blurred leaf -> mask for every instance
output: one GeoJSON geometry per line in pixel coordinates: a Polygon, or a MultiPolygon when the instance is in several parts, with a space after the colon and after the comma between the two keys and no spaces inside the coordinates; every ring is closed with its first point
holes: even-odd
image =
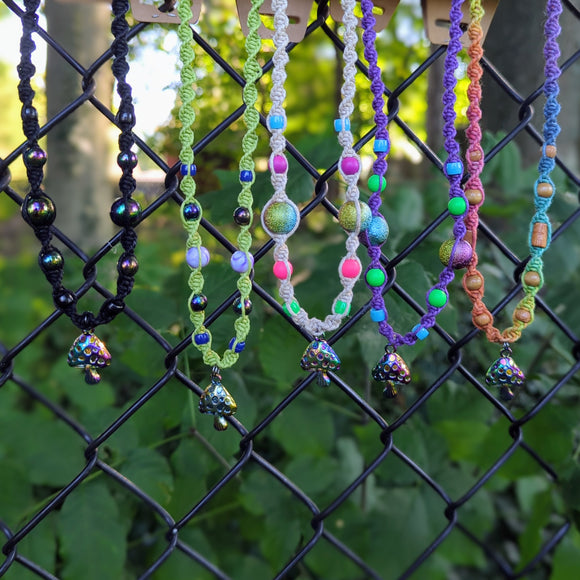
{"type": "Polygon", "coordinates": [[[284,471],[288,478],[292,481],[308,495],[318,494],[322,492],[335,481],[338,474],[338,465],[337,461],[329,457],[324,457],[316,458],[308,456],[294,458],[286,467],[284,471]]]}
{"type": "Polygon", "coordinates": [[[572,528],[570,531],[556,547],[554,554],[552,572],[548,580],[569,580],[576,577],[578,573],[578,565],[580,561],[580,532],[576,529],[572,528]]]}
{"type": "Polygon", "coordinates": [[[33,502],[32,493],[32,488],[29,481],[27,472],[18,461],[7,459],[0,460],[0,472],[2,475],[0,478],[0,519],[11,528],[15,528],[20,522],[25,510],[30,507],[33,502]]]}

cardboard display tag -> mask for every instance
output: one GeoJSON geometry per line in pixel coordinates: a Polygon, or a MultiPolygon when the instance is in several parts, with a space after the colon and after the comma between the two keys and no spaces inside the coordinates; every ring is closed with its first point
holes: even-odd
{"type": "MultiPolygon", "coordinates": [[[[304,37],[308,23],[309,16],[312,8],[313,0],[290,0],[288,4],[287,13],[289,20],[289,24],[287,30],[287,34],[290,42],[300,42],[304,37]]],[[[262,39],[271,39],[274,33],[273,26],[273,19],[274,13],[271,0],[264,0],[259,12],[262,17],[262,23],[258,31],[259,34],[262,39]]],[[[251,8],[251,0],[236,0],[239,18],[242,30],[245,36],[248,34],[247,18],[251,8]]]]}
{"type": "MultiPolygon", "coordinates": [[[[448,44],[449,38],[449,12],[451,4],[450,0],[422,0],[423,15],[427,37],[433,44],[442,45],[448,44]]],[[[482,43],[483,44],[498,4],[500,0],[482,0],[482,6],[485,12],[481,22],[483,36],[482,43]]],[[[469,6],[463,8],[463,16],[460,24],[467,30],[470,21],[469,6]]],[[[467,33],[465,31],[460,40],[463,46],[468,47],[470,43],[467,33]]]]}
{"type": "MultiPolygon", "coordinates": [[[[179,24],[180,20],[176,11],[176,7],[171,10],[166,12],[158,9],[164,5],[163,1],[143,0],[130,0],[132,16],[139,22],[155,22],[162,23],[179,24]]],[[[193,0],[191,8],[193,16],[190,21],[193,25],[199,20],[201,10],[202,0],[193,0]]]]}
{"type": "MultiPolygon", "coordinates": [[[[387,27],[400,1],[401,0],[374,0],[373,2],[374,6],[373,11],[376,21],[374,29],[376,33],[387,27]]],[[[331,0],[330,5],[330,14],[335,22],[343,22],[343,12],[340,0],[331,0]]],[[[358,26],[361,27],[362,10],[360,4],[360,0],[357,0],[355,8],[355,14],[358,19],[358,26]]]]}

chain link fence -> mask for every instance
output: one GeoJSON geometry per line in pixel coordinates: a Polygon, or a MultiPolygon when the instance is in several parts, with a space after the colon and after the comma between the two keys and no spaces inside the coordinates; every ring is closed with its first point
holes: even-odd
{"type": "MultiPolygon", "coordinates": [[[[206,430],[212,419],[202,416],[189,431],[179,425],[184,406],[167,403],[174,394],[200,396],[208,378],[191,344],[191,333],[176,340],[160,328],[156,301],[141,309],[137,297],[108,331],[134,350],[146,342],[155,354],[142,375],[130,377],[138,386],[129,390],[123,377],[115,379],[115,363],[105,374],[119,393],[116,403],[93,425],[85,424],[68,396],[56,395],[49,382],[25,378],[31,349],[66,325],[54,311],[31,328],[23,324],[17,341],[1,344],[0,405],[13,404],[23,418],[32,407],[51,419],[49,429],[29,433],[32,440],[44,441],[56,455],[74,452],[81,468],[63,485],[35,485],[35,502],[8,526],[9,516],[0,512],[0,527],[4,535],[0,573],[10,578],[81,578],[65,564],[77,544],[62,539],[84,519],[87,503],[102,507],[103,497],[89,492],[97,478],[104,479],[115,489],[123,535],[133,553],[133,575],[140,578],[179,578],[168,573],[177,560],[191,578],[501,578],[547,578],[555,567],[554,554],[564,538],[574,537],[573,512],[549,495],[565,486],[569,473],[559,468],[571,452],[559,463],[552,456],[563,438],[571,447],[576,443],[567,413],[576,405],[580,354],[573,276],[553,268],[546,292],[538,299],[537,331],[523,338],[518,353],[533,336],[534,357],[528,357],[528,386],[507,406],[484,383],[485,364],[498,356],[469,325],[468,305],[456,280],[451,297],[457,309],[439,322],[410,365],[420,377],[395,400],[384,400],[371,389],[368,365],[331,374],[331,389],[321,391],[296,365],[288,373],[274,367],[256,377],[244,366],[252,392],[237,402],[256,411],[246,422],[241,411],[226,433],[213,435],[206,430]],[[120,464],[111,449],[131,447],[130,426],[137,420],[168,435],[160,449],[169,457],[175,450],[170,440],[187,438],[204,444],[180,448],[184,464],[193,466],[182,488],[179,510],[146,485],[158,476],[154,461],[146,479],[120,464]],[[289,525],[271,528],[270,573],[248,570],[243,557],[264,558],[264,539],[256,522],[277,512],[289,525]],[[333,463],[321,451],[290,463],[286,454],[329,434],[322,425],[333,420],[333,463]],[[358,432],[359,462],[348,462],[350,439],[341,438],[341,428],[358,432]],[[545,494],[544,512],[525,508],[530,486],[545,494]],[[245,519],[238,521],[226,509],[244,491],[245,519]],[[57,514],[59,545],[41,541],[57,514]],[[196,484],[196,466],[213,461],[205,486],[196,484]],[[470,482],[456,480],[457,465],[468,465],[470,482]],[[446,576],[434,574],[441,556],[450,566],[446,576]],[[305,432],[291,422],[299,416],[312,420],[305,432]],[[312,467],[318,462],[337,476],[314,481],[326,472],[312,467]],[[375,502],[390,510],[382,520],[371,514],[381,513],[375,502]],[[440,440],[425,428],[436,424],[440,440]],[[204,529],[203,541],[190,530],[204,529]],[[255,537],[240,526],[255,526],[255,537]]],[[[437,248],[447,211],[433,217],[425,229],[406,236],[395,254],[386,244],[383,259],[391,281],[385,297],[405,322],[417,318],[425,311],[403,267],[429,244],[437,248]]],[[[504,91],[506,103],[516,103],[520,112],[504,135],[485,150],[489,167],[517,137],[541,142],[538,111],[542,102],[541,86],[528,95],[520,95],[490,62],[484,59],[485,83],[504,91]]],[[[512,218],[502,213],[486,215],[480,224],[482,253],[516,280],[499,288],[493,313],[501,316],[522,290],[518,279],[526,261],[525,250],[512,247],[498,224],[512,218]]],[[[275,283],[255,278],[253,298],[257,312],[253,333],[271,331],[281,368],[295,344],[304,349],[309,340],[284,313],[274,294],[275,283]]],[[[38,42],[45,42],[78,72],[79,97],[44,125],[44,136],[81,106],[94,106],[114,125],[115,113],[93,95],[95,72],[110,65],[111,53],[106,52],[86,69],[41,27],[38,42]]],[[[301,206],[305,224],[337,214],[336,200],[330,195],[339,157],[322,167],[290,140],[288,152],[314,184],[312,198],[301,206]]],[[[400,103],[408,89],[445,55],[445,47],[439,47],[397,87],[386,81],[391,127],[396,125],[440,178],[443,162],[410,127],[400,103]]],[[[118,234],[91,255],[56,228],[53,233],[87,277],[78,286],[77,295],[113,296],[95,268],[111,259],[119,240],[118,234]]],[[[166,174],[165,184],[150,196],[138,232],[166,210],[176,221],[181,197],[177,180],[178,166],[166,163],[156,148],[137,138],[140,151],[166,174]]],[[[568,186],[568,203],[556,206],[552,253],[574,247],[580,213],[577,197],[580,176],[558,159],[558,165],[568,186]]],[[[369,305],[361,300],[345,324],[327,340],[340,352],[354,348],[354,336],[366,336],[369,305]]],[[[243,112],[240,90],[240,105],[206,134],[197,136],[195,151],[200,158],[238,122],[243,112]]],[[[24,150],[24,143],[0,161],[3,202],[19,207],[26,192],[13,185],[8,169],[24,150]]],[[[338,52],[344,47],[329,22],[327,2],[320,2],[316,19],[308,26],[307,37],[324,35],[338,52]]],[[[241,75],[204,36],[195,31],[196,50],[205,52],[241,88],[241,75]]],[[[209,213],[202,227],[226,253],[236,250],[209,213]]],[[[270,269],[272,243],[257,235],[256,271],[266,273],[270,269]]],[[[228,291],[206,319],[212,327],[227,317],[236,294],[228,291]]],[[[578,64],[579,52],[561,56],[564,77],[578,64]]],[[[580,31],[580,11],[567,1],[564,15],[580,31]]],[[[11,446],[9,425],[2,430],[0,457],[11,446]]],[[[151,25],[137,23],[129,32],[132,43],[151,25]]],[[[97,543],[89,551],[100,560],[112,557],[97,543]]],[[[77,389],[86,389],[73,370],[67,379],[77,389]]],[[[181,275],[175,291],[185,301],[186,288],[181,275]]],[[[10,0],[4,2],[15,15],[22,16],[21,8],[10,0]]],[[[372,130],[360,138],[359,149],[372,139],[372,130]]],[[[269,59],[263,66],[266,79],[273,65],[269,59]]],[[[368,72],[362,59],[357,66],[363,76],[368,72]]],[[[17,279],[3,279],[2,285],[18,284],[17,279]]],[[[563,102],[563,125],[567,108],[576,104],[563,102]]],[[[2,494],[16,492],[5,483],[2,494]]],[[[0,320],[0,341],[7,330],[0,320]]],[[[301,44],[292,45],[289,52],[301,51],[301,44]]],[[[11,480],[5,467],[0,479],[11,480]]],[[[38,269],[38,286],[45,285],[38,269]]]]}

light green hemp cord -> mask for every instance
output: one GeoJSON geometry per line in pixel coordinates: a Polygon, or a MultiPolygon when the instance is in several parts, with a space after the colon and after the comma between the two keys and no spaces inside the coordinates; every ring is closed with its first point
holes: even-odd
{"type": "MultiPolygon", "coordinates": [[[[257,32],[261,22],[258,11],[264,0],[252,0],[252,7],[248,16],[248,25],[249,31],[246,41],[247,58],[244,67],[245,85],[243,91],[243,99],[245,104],[244,119],[247,129],[242,141],[243,155],[239,163],[240,170],[252,171],[252,181],[240,181],[242,188],[238,198],[238,205],[249,209],[251,216],[253,201],[251,190],[254,179],[254,162],[252,157],[258,142],[256,131],[259,124],[259,114],[255,107],[258,94],[255,84],[262,72],[257,59],[261,46],[261,41],[257,32]]],[[[193,84],[196,79],[193,65],[195,57],[193,46],[193,35],[189,22],[192,17],[190,1],[184,0],[178,4],[178,14],[181,21],[177,31],[180,42],[181,80],[179,95],[182,103],[178,114],[182,125],[179,137],[181,143],[180,160],[183,165],[191,166],[194,161],[193,147],[194,139],[193,124],[195,120],[195,112],[192,105],[195,95],[193,84]]],[[[240,292],[241,314],[234,323],[236,335],[231,347],[225,350],[222,358],[212,349],[212,335],[204,325],[205,316],[204,312],[193,311],[191,307],[191,296],[188,302],[191,320],[194,326],[194,335],[208,333],[209,341],[204,344],[193,343],[202,354],[204,363],[212,367],[227,368],[233,366],[240,356],[234,351],[236,345],[245,341],[250,329],[250,322],[243,303],[249,297],[252,287],[250,276],[252,266],[249,253],[252,241],[250,230],[252,221],[250,217],[250,223],[241,227],[237,240],[239,250],[247,254],[249,266],[246,271],[240,274],[237,285],[240,292]]],[[[198,248],[201,263],[201,239],[198,230],[201,219],[201,206],[199,219],[189,221],[184,218],[183,207],[188,204],[195,203],[196,184],[194,178],[189,173],[181,180],[181,190],[184,195],[181,216],[184,227],[188,233],[186,248],[198,248]]],[[[193,295],[201,294],[204,286],[204,279],[201,265],[192,271],[188,283],[193,295]]]]}

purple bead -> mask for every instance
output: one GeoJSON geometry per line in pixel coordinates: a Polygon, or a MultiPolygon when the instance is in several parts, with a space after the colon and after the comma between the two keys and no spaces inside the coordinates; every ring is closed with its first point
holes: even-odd
{"type": "Polygon", "coordinates": [[[346,175],[353,175],[357,173],[360,169],[360,165],[359,160],[355,157],[346,157],[342,159],[341,168],[342,172],[346,175]]]}
{"type": "Polygon", "coordinates": [[[254,261],[252,255],[248,253],[238,250],[232,254],[231,261],[231,266],[233,270],[239,273],[243,273],[253,266],[254,261]]]}
{"type": "Polygon", "coordinates": [[[202,246],[198,248],[197,247],[189,248],[186,255],[186,260],[189,266],[194,269],[207,266],[210,260],[210,254],[206,247],[202,246]]]}
{"type": "Polygon", "coordinates": [[[273,173],[282,174],[286,172],[288,168],[288,163],[286,157],[282,155],[274,155],[270,162],[270,169],[273,173]]]}

